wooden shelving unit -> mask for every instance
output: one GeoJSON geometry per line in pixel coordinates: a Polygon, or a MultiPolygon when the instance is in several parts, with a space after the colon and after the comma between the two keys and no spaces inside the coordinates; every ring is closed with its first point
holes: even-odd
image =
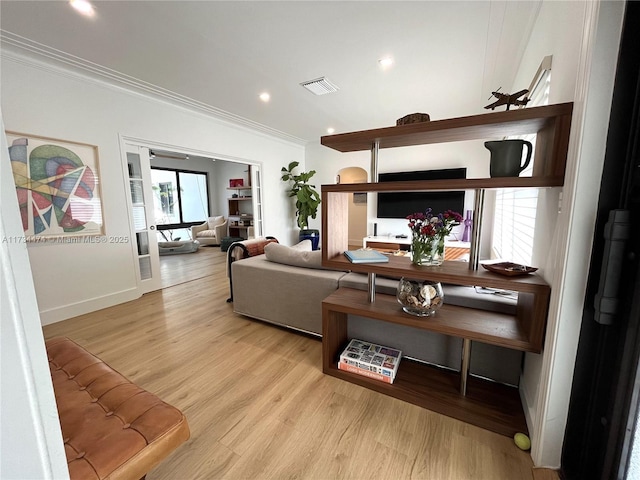
{"type": "Polygon", "coordinates": [[[237,197],[228,198],[229,224],[229,236],[247,238],[247,230],[253,223],[253,199],[251,195],[245,195],[245,191],[251,193],[252,187],[248,186],[246,187],[228,187],[227,189],[236,192],[237,197]]]}
{"type": "Polygon", "coordinates": [[[342,152],[363,151],[371,149],[376,141],[379,149],[481,139],[487,140],[503,138],[507,136],[537,133],[534,171],[533,176],[564,177],[573,102],[553,105],[476,115],[472,116],[441,120],[326,136],[321,137],[321,144],[342,152]]]}
{"type": "Polygon", "coordinates": [[[492,328],[483,324],[492,314],[467,308],[444,305],[435,317],[426,321],[402,314],[395,299],[386,295],[378,297],[374,307],[367,303],[366,292],[344,288],[327,297],[323,303],[323,369],[325,373],[426,408],[511,437],[518,432],[528,432],[517,389],[472,377],[469,381],[469,394],[463,397],[458,390],[459,377],[457,373],[412,361],[403,358],[393,385],[337,369],[337,357],[348,342],[347,327],[349,314],[354,314],[427,330],[453,335],[474,331],[480,339],[500,338],[497,329],[503,329],[513,342],[524,337],[513,318],[506,315],[499,315],[500,320],[491,319],[492,328]],[[502,326],[496,327],[500,321],[502,326]]]}
{"type": "MultiPolygon", "coordinates": [[[[347,324],[349,314],[441,333],[462,338],[467,346],[467,362],[472,340],[518,350],[538,353],[542,351],[551,288],[540,276],[505,277],[482,269],[472,270],[466,263],[446,262],[440,267],[416,267],[405,257],[390,257],[389,263],[365,264],[352,264],[342,254],[348,247],[348,205],[350,193],[365,192],[489,189],[514,187],[523,188],[543,188],[563,186],[573,103],[562,104],[370,130],[322,137],[321,144],[343,152],[369,150],[376,159],[378,149],[416,145],[482,139],[487,140],[522,134],[537,134],[533,176],[525,177],[327,185],[322,185],[322,244],[323,266],[385,276],[425,279],[458,285],[472,285],[518,291],[518,302],[515,316],[449,305],[445,303],[434,317],[419,319],[403,313],[394,296],[376,294],[374,302],[370,302],[366,292],[342,288],[323,301],[323,372],[337,377],[506,435],[527,430],[517,389],[474,378],[466,380],[466,371],[459,374],[403,360],[394,384],[390,385],[337,369],[337,360],[347,341],[347,324]],[[456,386],[462,375],[461,392],[456,386]]],[[[394,347],[391,337],[388,346],[394,347]]]]}

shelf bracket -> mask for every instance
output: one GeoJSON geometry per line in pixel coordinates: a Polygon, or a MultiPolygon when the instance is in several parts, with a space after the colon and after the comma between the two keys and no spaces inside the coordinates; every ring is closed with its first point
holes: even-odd
{"type": "Polygon", "coordinates": [[[368,299],[369,303],[374,303],[375,301],[376,290],[375,289],[376,274],[369,271],[368,276],[368,299]]]}
{"type": "Polygon", "coordinates": [[[462,353],[460,373],[460,392],[462,396],[466,396],[468,375],[469,371],[470,364],[471,346],[471,340],[466,338],[463,339],[462,353]]]}
{"type": "Polygon", "coordinates": [[[474,201],[474,206],[473,223],[471,243],[470,247],[469,270],[476,271],[478,270],[480,257],[480,251],[482,227],[482,222],[484,211],[484,205],[485,189],[480,188],[475,190],[474,201]]]}
{"type": "Polygon", "coordinates": [[[378,170],[379,154],[379,150],[380,140],[376,139],[372,144],[371,151],[371,161],[370,170],[371,180],[370,178],[371,183],[378,183],[378,170]]]}

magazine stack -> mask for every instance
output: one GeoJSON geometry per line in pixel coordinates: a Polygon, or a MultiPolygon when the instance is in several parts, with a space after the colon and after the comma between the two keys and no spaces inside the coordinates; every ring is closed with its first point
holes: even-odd
{"type": "Polygon", "coordinates": [[[382,381],[391,384],[395,378],[401,358],[402,352],[399,350],[355,339],[352,339],[340,356],[338,368],[346,371],[382,381]]]}

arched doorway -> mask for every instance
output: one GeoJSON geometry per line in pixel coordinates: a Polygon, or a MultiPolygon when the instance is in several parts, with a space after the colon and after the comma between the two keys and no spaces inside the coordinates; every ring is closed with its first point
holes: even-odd
{"type": "MultiPolygon", "coordinates": [[[[349,200],[349,207],[348,211],[349,225],[348,229],[349,235],[349,242],[350,248],[358,248],[362,247],[362,239],[367,236],[367,193],[351,193],[349,200]]],[[[368,178],[367,171],[359,167],[347,167],[338,171],[336,179],[338,183],[366,183],[368,178]]]]}

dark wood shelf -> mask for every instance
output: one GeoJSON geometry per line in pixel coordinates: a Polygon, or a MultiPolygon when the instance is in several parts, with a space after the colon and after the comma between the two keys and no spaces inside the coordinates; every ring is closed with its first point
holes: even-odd
{"type": "Polygon", "coordinates": [[[445,296],[444,304],[433,317],[416,317],[404,312],[394,296],[377,293],[373,304],[368,301],[367,292],[360,290],[348,288],[341,288],[326,298],[324,302],[331,310],[353,315],[363,316],[401,325],[463,338],[480,341],[486,343],[523,351],[532,351],[536,348],[530,344],[525,330],[520,324],[517,318],[513,315],[469,308],[447,304],[445,296]]]}
{"type": "Polygon", "coordinates": [[[563,186],[564,180],[563,176],[540,176],[536,177],[505,177],[422,181],[412,181],[369,183],[337,184],[328,184],[322,185],[322,192],[362,193],[369,192],[402,192],[435,191],[470,190],[481,189],[518,188],[546,188],[563,186]]]}
{"type": "Polygon", "coordinates": [[[517,388],[503,385],[474,377],[469,377],[467,395],[463,396],[458,392],[459,374],[409,360],[404,358],[400,364],[397,375],[392,385],[338,369],[336,361],[324,370],[324,373],[436,412],[503,435],[511,437],[518,432],[528,433],[526,422],[517,388]]]}
{"type": "Polygon", "coordinates": [[[537,133],[551,127],[555,129],[557,122],[565,121],[566,116],[570,119],[573,103],[564,103],[546,106],[498,112],[441,120],[332,135],[321,137],[321,144],[342,152],[370,150],[373,143],[379,140],[379,149],[479,139],[501,139],[507,136],[537,133]]]}
{"type": "MultiPolygon", "coordinates": [[[[330,300],[333,295],[323,302],[323,372],[336,377],[425,408],[507,436],[512,436],[517,432],[527,432],[526,422],[517,388],[473,377],[468,379],[466,396],[461,394],[458,389],[460,373],[434,367],[402,358],[394,383],[389,384],[338,369],[337,364],[340,354],[348,343],[347,326],[349,313],[341,311],[343,306],[330,300]]],[[[381,319],[379,314],[372,318],[381,319]]],[[[444,310],[442,308],[434,319],[444,310]]]]}
{"type": "Polygon", "coordinates": [[[424,279],[459,285],[481,286],[522,292],[539,293],[550,290],[548,283],[540,276],[532,273],[527,275],[510,277],[488,271],[483,268],[477,270],[469,270],[469,263],[458,261],[446,261],[440,266],[419,267],[412,264],[408,256],[399,256],[389,255],[389,263],[351,263],[343,254],[339,253],[323,262],[323,266],[341,270],[350,270],[354,272],[365,273],[370,272],[390,277],[405,277],[415,279],[424,279]]]}

